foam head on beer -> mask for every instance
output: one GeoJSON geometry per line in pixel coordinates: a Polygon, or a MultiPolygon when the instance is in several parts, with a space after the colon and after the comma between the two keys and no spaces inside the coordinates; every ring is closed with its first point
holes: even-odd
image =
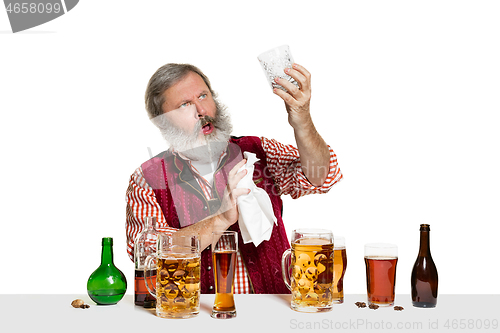
{"type": "Polygon", "coordinates": [[[365,245],[365,254],[364,252],[365,257],[369,257],[374,256],[378,257],[397,258],[398,256],[398,251],[397,246],[393,244],[381,243],[370,243],[365,245]]]}

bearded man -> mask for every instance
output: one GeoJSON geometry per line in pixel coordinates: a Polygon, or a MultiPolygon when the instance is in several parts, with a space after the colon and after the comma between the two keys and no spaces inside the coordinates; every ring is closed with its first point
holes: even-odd
{"type": "Polygon", "coordinates": [[[335,154],[318,133],[312,121],[309,108],[311,93],[311,75],[305,68],[295,63],[284,71],[298,83],[298,87],[285,79],[276,78],[276,83],[286,89],[274,89],[274,93],[284,100],[289,124],[293,127],[297,148],[282,144],[273,139],[251,136],[231,137],[232,127],[229,114],[225,106],[219,102],[209,80],[197,67],[187,64],[168,64],[159,68],[149,81],[145,95],[146,109],[151,120],[160,130],[170,148],[142,164],[131,176],[126,195],[127,207],[126,228],[129,256],[133,260],[134,237],[144,228],[146,216],[157,217],[159,231],[189,235],[198,234],[202,250],[201,293],[215,293],[212,257],[210,249],[213,230],[231,230],[239,232],[239,246],[235,276],[234,293],[254,293],[283,294],[289,292],[281,277],[280,263],[283,252],[290,247],[282,220],[282,200],[279,196],[289,194],[295,199],[308,194],[325,193],[342,178],[335,154]],[[268,194],[276,220],[270,239],[257,245],[243,242],[237,221],[239,215],[237,198],[249,194],[251,189],[237,187],[238,182],[246,175],[247,170],[239,171],[246,162],[241,152],[253,152],[259,160],[254,165],[253,182],[268,194]]]}

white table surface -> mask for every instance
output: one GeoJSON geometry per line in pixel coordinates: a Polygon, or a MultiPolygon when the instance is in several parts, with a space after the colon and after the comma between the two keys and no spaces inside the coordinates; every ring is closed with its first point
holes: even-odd
{"type": "Polygon", "coordinates": [[[307,331],[324,332],[345,331],[368,332],[372,331],[383,332],[456,332],[500,332],[500,295],[439,295],[438,306],[433,309],[424,309],[412,307],[410,295],[397,295],[395,305],[404,306],[404,311],[396,311],[391,307],[374,310],[367,308],[358,308],[354,303],[358,301],[366,301],[366,295],[346,295],[344,304],[335,305],[330,312],[314,314],[299,313],[290,309],[290,295],[235,295],[237,318],[226,320],[217,320],[210,317],[214,295],[201,295],[201,309],[198,317],[187,319],[167,319],[156,317],[154,309],[146,309],[134,305],[133,295],[126,295],[118,304],[109,306],[98,306],[86,295],[56,294],[52,295],[4,294],[0,296],[0,315],[3,332],[163,332],[201,332],[296,332],[307,331]],[[80,298],[91,307],[87,309],[72,308],[71,301],[80,298]],[[496,319],[497,328],[493,330],[493,324],[496,319]],[[484,328],[489,324],[490,329],[484,328]]]}

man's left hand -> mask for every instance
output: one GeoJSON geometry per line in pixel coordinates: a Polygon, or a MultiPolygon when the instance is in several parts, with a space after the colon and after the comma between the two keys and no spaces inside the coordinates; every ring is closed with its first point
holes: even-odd
{"type": "Polygon", "coordinates": [[[285,88],[287,92],[277,88],[274,89],[274,93],[281,97],[284,101],[288,115],[289,124],[296,130],[300,130],[301,127],[310,125],[311,120],[310,113],[311,85],[311,74],[301,65],[294,63],[292,67],[285,69],[285,73],[293,78],[298,83],[299,87],[285,79],[282,79],[278,77],[275,79],[276,83],[285,88]]]}
{"type": "Polygon", "coordinates": [[[276,78],[276,82],[287,90],[287,92],[280,89],[274,89],[274,93],[281,97],[285,101],[289,124],[294,128],[294,134],[297,145],[299,151],[301,166],[303,173],[310,183],[315,186],[322,186],[328,176],[330,159],[329,149],[325,142],[315,128],[310,113],[311,85],[311,74],[302,66],[294,63],[291,68],[285,69],[285,73],[292,77],[298,83],[299,87],[285,79],[276,78]]]}

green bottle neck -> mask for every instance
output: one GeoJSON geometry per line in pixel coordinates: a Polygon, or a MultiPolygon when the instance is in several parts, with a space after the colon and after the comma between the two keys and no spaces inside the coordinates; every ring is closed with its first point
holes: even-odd
{"type": "Polygon", "coordinates": [[[113,252],[112,245],[107,244],[103,244],[102,247],[101,261],[101,265],[113,265],[113,252]]]}

